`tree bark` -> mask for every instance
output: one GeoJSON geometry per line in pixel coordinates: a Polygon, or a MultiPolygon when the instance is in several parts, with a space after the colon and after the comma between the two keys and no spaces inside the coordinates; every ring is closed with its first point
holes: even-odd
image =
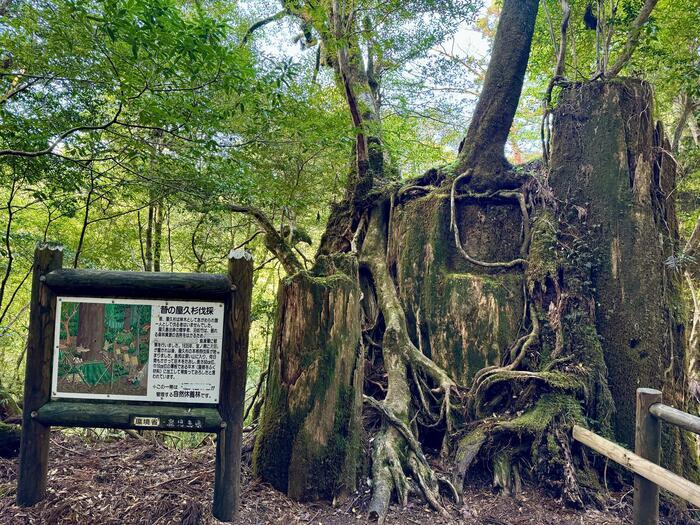
{"type": "Polygon", "coordinates": [[[153,271],[160,272],[161,270],[162,240],[163,214],[163,202],[161,198],[156,204],[154,217],[153,236],[153,271]]]}
{"type": "MultiPolygon", "coordinates": [[[[333,68],[336,84],[346,100],[348,110],[356,134],[345,197],[341,203],[334,207],[318,251],[319,256],[351,251],[351,240],[364,212],[371,207],[371,190],[386,179],[381,131],[377,79],[374,73],[374,49],[370,44],[363,52],[359,37],[361,30],[357,13],[342,2],[331,0],[324,6],[328,14],[327,21],[313,15],[318,6],[286,0],[283,5],[309,27],[313,27],[321,37],[325,64],[333,68]],[[367,67],[363,56],[366,52],[368,59],[367,67]]],[[[370,16],[366,15],[363,22],[371,28],[370,16]]]]}
{"type": "Polygon", "coordinates": [[[145,251],[145,271],[153,271],[153,234],[154,228],[155,206],[153,202],[150,202],[148,209],[148,214],[146,230],[145,251]]]}
{"type": "Polygon", "coordinates": [[[678,98],[678,103],[680,107],[680,114],[676,124],[671,143],[671,150],[674,155],[678,153],[683,133],[695,107],[695,104],[691,96],[686,93],[681,93],[678,98]]]}
{"type": "MultiPolygon", "coordinates": [[[[654,126],[652,94],[648,85],[639,81],[627,80],[614,83],[589,83],[565,88],[554,116],[554,132],[550,180],[555,193],[579,211],[570,220],[587,233],[588,244],[581,247],[590,253],[591,279],[594,292],[596,325],[608,369],[608,382],[616,408],[613,427],[618,438],[630,446],[634,444],[635,392],[638,386],[663,389],[665,402],[679,409],[686,407],[684,366],[686,355],[684,316],[681,307],[681,274],[666,266],[665,261],[680,248],[673,193],[675,173],[674,162],[666,152],[671,150],[660,126],[654,126]]],[[[677,448],[665,448],[664,462],[685,469],[691,467],[693,462],[682,457],[684,447],[676,434],[677,448]]]]}
{"type": "Polygon", "coordinates": [[[278,310],[270,356],[264,409],[262,413],[253,456],[254,471],[278,489],[299,500],[329,499],[339,494],[348,494],[355,490],[360,464],[360,451],[363,360],[360,343],[360,298],[356,263],[353,257],[341,256],[337,258],[320,258],[312,273],[300,272],[282,282],[278,295],[278,310]]]}

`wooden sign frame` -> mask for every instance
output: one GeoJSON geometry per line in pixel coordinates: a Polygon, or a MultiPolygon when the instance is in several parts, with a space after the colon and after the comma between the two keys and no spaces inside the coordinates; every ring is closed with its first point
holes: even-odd
{"type": "Polygon", "coordinates": [[[228,275],[195,273],[126,272],[62,269],[63,252],[61,246],[41,244],[35,250],[25,377],[23,415],[17,495],[18,506],[30,506],[42,500],[46,493],[50,426],[54,426],[160,430],[165,429],[217,433],[213,516],[222,521],[232,521],[236,516],[240,501],[241,448],[253,271],[252,258],[242,249],[229,253],[228,275]],[[224,306],[223,340],[218,403],[204,405],[167,402],[75,399],[51,399],[51,387],[57,305],[57,296],[94,297],[120,299],[147,299],[222,302],[224,306]]]}

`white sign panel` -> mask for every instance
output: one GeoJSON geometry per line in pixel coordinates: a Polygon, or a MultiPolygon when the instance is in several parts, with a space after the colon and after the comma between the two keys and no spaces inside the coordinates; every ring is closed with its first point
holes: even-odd
{"type": "Polygon", "coordinates": [[[54,344],[52,387],[52,399],[74,398],[152,401],[183,403],[218,403],[223,337],[224,304],[215,302],[92,298],[88,297],[58,297],[54,344]]]}

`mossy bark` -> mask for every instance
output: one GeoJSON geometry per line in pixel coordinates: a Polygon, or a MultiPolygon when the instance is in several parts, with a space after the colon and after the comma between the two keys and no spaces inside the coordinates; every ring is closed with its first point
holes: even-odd
{"type": "MultiPolygon", "coordinates": [[[[450,199],[447,193],[436,192],[396,206],[391,217],[388,261],[394,272],[400,299],[409,321],[409,333],[415,345],[461,384],[468,385],[475,373],[486,366],[500,363],[504,352],[517,337],[523,314],[523,273],[517,269],[506,271],[487,269],[466,261],[456,248],[450,230],[450,199]]],[[[463,245],[470,254],[480,260],[503,261],[517,257],[522,244],[522,217],[517,201],[509,199],[490,199],[483,202],[472,199],[463,199],[458,202],[456,215],[463,245]]]]}
{"type": "Polygon", "coordinates": [[[270,356],[265,405],[262,413],[253,456],[254,472],[278,489],[299,500],[327,499],[355,489],[360,461],[360,455],[363,360],[361,349],[360,293],[356,258],[350,256],[320,257],[313,272],[300,272],[284,280],[278,294],[278,310],[270,356]]]}
{"type": "MultiPolygon", "coordinates": [[[[578,249],[590,252],[590,276],[595,304],[595,323],[608,371],[608,383],[615,406],[613,426],[617,438],[630,446],[634,445],[635,392],[638,387],[661,388],[666,403],[681,409],[687,408],[685,368],[686,350],[683,304],[680,297],[682,275],[664,263],[678,250],[678,233],[673,192],[675,187],[673,162],[662,129],[654,122],[652,93],[648,85],[640,81],[628,79],[615,82],[596,82],[565,87],[554,115],[550,184],[569,212],[568,221],[587,241],[578,249]]],[[[697,461],[678,434],[669,430],[665,436],[665,463],[696,478],[697,461]]]]}

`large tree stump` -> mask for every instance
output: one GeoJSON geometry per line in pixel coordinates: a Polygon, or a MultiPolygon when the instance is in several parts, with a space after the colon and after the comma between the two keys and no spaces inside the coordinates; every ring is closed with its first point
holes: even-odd
{"type": "MultiPolygon", "coordinates": [[[[634,444],[635,412],[635,392],[638,387],[661,388],[668,403],[678,408],[684,408],[685,318],[680,298],[681,274],[667,264],[668,258],[678,251],[678,234],[673,195],[675,172],[661,128],[653,120],[653,100],[650,86],[640,81],[627,79],[615,82],[594,82],[571,86],[564,89],[554,115],[550,183],[563,208],[570,210],[566,220],[584,234],[587,243],[580,248],[590,252],[591,279],[594,292],[596,329],[601,341],[608,372],[608,383],[616,408],[613,425],[618,438],[630,446],[634,444]]],[[[694,464],[681,457],[688,451],[684,445],[667,442],[665,464],[694,464]]],[[[664,439],[678,441],[680,434],[669,429],[664,439]]]]}
{"type": "Polygon", "coordinates": [[[301,272],[282,281],[278,297],[278,310],[270,355],[265,404],[254,450],[253,461],[255,473],[278,489],[299,500],[329,498],[355,489],[361,450],[360,446],[363,370],[361,344],[360,292],[356,258],[352,256],[320,257],[313,272],[301,272]]]}
{"type": "MultiPolygon", "coordinates": [[[[468,262],[458,251],[450,231],[450,194],[434,192],[425,196],[400,204],[394,208],[389,229],[389,259],[409,325],[409,331],[415,345],[461,384],[468,385],[475,373],[485,366],[500,364],[503,354],[517,337],[523,314],[522,269],[516,268],[505,271],[487,269],[468,262]]],[[[521,232],[523,220],[517,200],[491,199],[484,200],[460,199],[457,203],[456,217],[463,246],[476,259],[488,261],[508,261],[518,257],[523,241],[521,232]]]]}

